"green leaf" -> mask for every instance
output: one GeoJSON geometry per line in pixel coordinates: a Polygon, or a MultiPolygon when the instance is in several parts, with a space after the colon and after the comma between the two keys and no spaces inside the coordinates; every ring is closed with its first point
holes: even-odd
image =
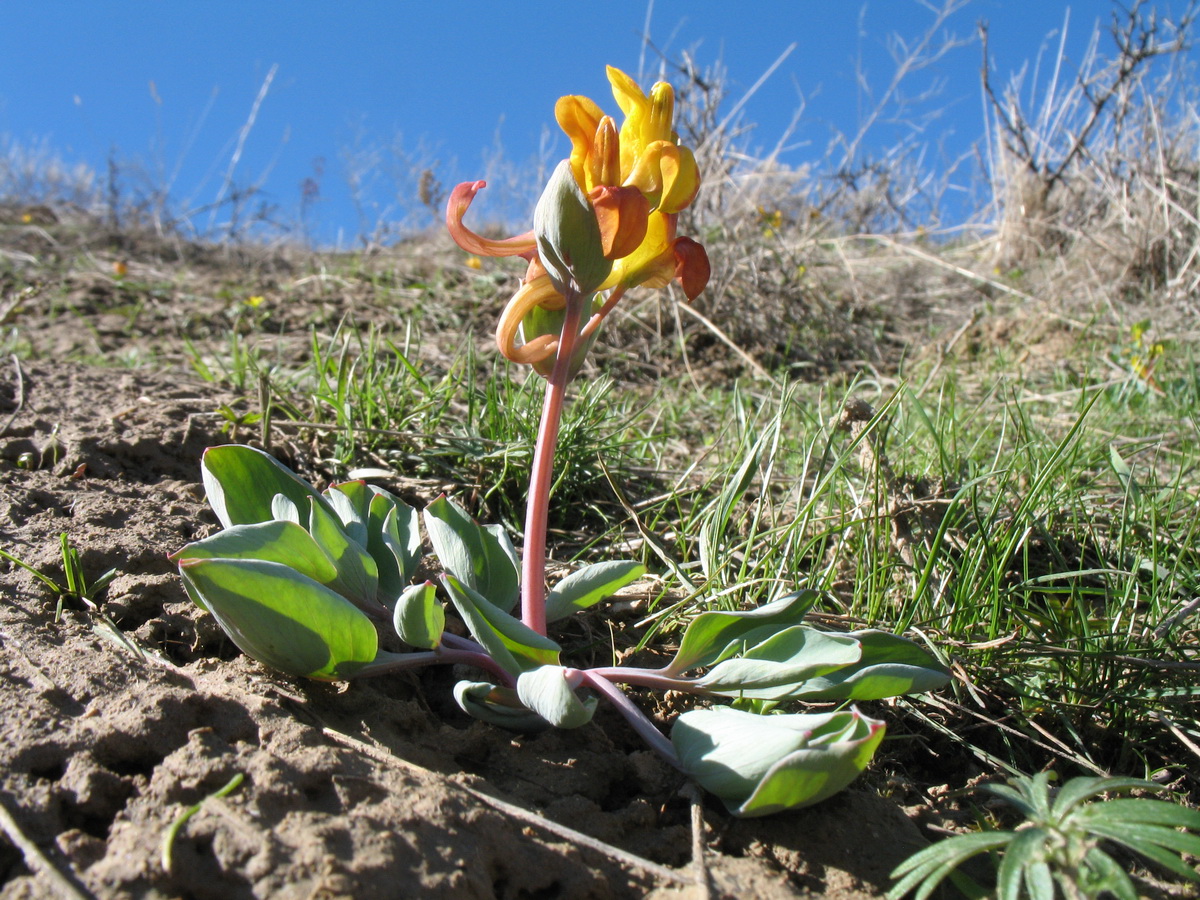
{"type": "Polygon", "coordinates": [[[704,788],[719,797],[734,816],[753,817],[807,806],[828,798],[848,785],[866,766],[884,736],[884,723],[867,718],[854,710],[826,714],[760,715],[725,707],[685,712],[677,719],[670,736],[684,770],[704,788]]]}
{"type": "Polygon", "coordinates": [[[1088,851],[1084,864],[1091,876],[1088,887],[1093,896],[1098,896],[1104,891],[1110,892],[1119,900],[1138,900],[1137,892],[1131,880],[1120,865],[1106,853],[1095,847],[1088,851]]]}
{"type": "Polygon", "coordinates": [[[201,463],[201,474],[209,502],[224,527],[241,524],[253,524],[274,519],[273,500],[280,493],[300,509],[306,509],[312,497],[323,506],[327,504],[313,488],[269,455],[258,449],[243,445],[230,444],[211,447],[204,452],[201,463]]]}
{"type": "Polygon", "coordinates": [[[736,653],[745,647],[756,645],[782,630],[800,622],[819,596],[816,591],[802,590],[778,599],[754,610],[738,612],[708,612],[698,615],[687,627],[678,652],[666,671],[678,675],[691,668],[710,666],[736,653]]]}
{"type": "Polygon", "coordinates": [[[366,548],[368,541],[368,531],[369,509],[374,493],[364,481],[353,481],[330,486],[323,494],[342,525],[342,529],[351,540],[366,548]]]}
{"type": "Polygon", "coordinates": [[[1140,487],[1134,477],[1132,468],[1119,453],[1115,444],[1110,444],[1110,463],[1122,486],[1134,501],[1140,500],[1141,495],[1140,487]]]}
{"type": "MultiPolygon", "coordinates": [[[[1141,779],[1095,776],[1080,776],[1068,780],[1060,789],[1054,798],[1051,815],[1059,820],[1075,807],[1095,796],[1102,794],[1139,789],[1154,791],[1162,790],[1161,786],[1141,779]]],[[[1104,808],[1110,804],[1095,805],[1079,811],[1082,816],[1104,808]]]]}
{"type": "Polygon", "coordinates": [[[861,656],[861,647],[857,641],[847,636],[822,632],[803,626],[792,626],[781,631],[738,656],[720,663],[697,681],[697,686],[714,693],[756,699],[777,700],[804,697],[806,686],[819,676],[855,663],[861,656]]]}
{"type": "Polygon", "coordinates": [[[375,658],[378,648],[377,631],[369,618],[340,594],[280,563],[260,560],[190,559],[181,561],[180,572],[190,589],[205,599],[203,603],[241,651],[263,663],[287,673],[325,680],[346,677],[375,658]]]}
{"type": "Polygon", "coordinates": [[[1089,829],[1092,833],[1108,838],[1150,858],[1180,875],[1193,881],[1200,881],[1200,874],[1181,860],[1178,854],[1200,856],[1200,837],[1189,833],[1176,831],[1172,828],[1133,822],[1114,824],[1093,819],[1089,823],[1089,829]]]}
{"type": "Polygon", "coordinates": [[[546,665],[558,665],[561,649],[558,644],[528,627],[521,621],[490,603],[487,599],[452,575],[444,574],[441,580],[455,606],[475,639],[504,670],[514,675],[546,665]]]}
{"type": "Polygon", "coordinates": [[[305,529],[296,523],[277,520],[250,525],[236,525],[200,541],[193,542],[185,546],[170,557],[173,562],[181,563],[185,560],[211,558],[240,559],[253,559],[275,562],[288,566],[299,573],[327,586],[336,581],[339,572],[328,556],[305,529]]]}
{"type": "Polygon", "coordinates": [[[592,606],[639,578],[647,570],[641,563],[630,561],[607,561],[586,566],[566,576],[548,593],[546,604],[546,622],[553,622],[592,606]]]}
{"type": "Polygon", "coordinates": [[[390,602],[400,595],[415,575],[422,555],[422,548],[418,514],[415,510],[381,489],[371,501],[369,530],[368,551],[376,561],[379,573],[379,591],[385,601],[390,602]]]}
{"type": "Polygon", "coordinates": [[[393,622],[397,634],[406,644],[423,649],[434,649],[440,644],[445,626],[445,611],[437,599],[435,586],[430,581],[423,584],[409,586],[399,595],[394,609],[393,622]]]}
{"type": "MultiPolygon", "coordinates": [[[[979,789],[985,792],[993,794],[1016,808],[1027,818],[1045,819],[1046,815],[1036,805],[1027,794],[1010,785],[1004,784],[985,784],[979,789]]],[[[1025,783],[1029,779],[1013,779],[1019,783],[1025,783]]]]}
{"type": "Polygon", "coordinates": [[[337,582],[330,586],[362,606],[378,606],[378,569],[373,559],[358,541],[353,541],[344,530],[338,518],[324,505],[310,498],[309,517],[309,531],[313,538],[330,557],[338,571],[337,582]]]}
{"type": "Polygon", "coordinates": [[[567,670],[560,666],[549,665],[521,673],[517,681],[517,694],[523,704],[557,727],[564,728],[577,728],[591,721],[597,705],[596,697],[581,702],[568,681],[567,670]]]}
{"type": "Polygon", "coordinates": [[[1042,828],[1028,828],[1018,832],[1006,849],[997,873],[997,900],[1020,900],[1022,884],[1025,879],[1025,872],[1035,864],[1044,862],[1044,849],[1049,834],[1042,828]]]}
{"type": "Polygon", "coordinates": [[[921,693],[939,688],[949,681],[949,673],[923,648],[914,642],[890,633],[872,630],[865,630],[838,636],[857,642],[862,657],[833,671],[817,675],[786,696],[810,701],[825,700],[876,700],[911,693],[921,693]]]}
{"type": "MultiPolygon", "coordinates": [[[[1195,831],[1200,831],[1200,811],[1167,801],[1150,798],[1113,798],[1100,803],[1094,803],[1076,813],[1073,821],[1087,823],[1103,820],[1117,826],[1124,822],[1186,828],[1195,831]]],[[[1156,790],[1162,790],[1163,786],[1148,782],[1140,782],[1137,786],[1149,785],[1156,790]]],[[[1116,779],[1102,779],[1106,781],[1116,779]]]]}
{"type": "Polygon", "coordinates": [[[276,494],[272,499],[271,511],[273,520],[292,522],[297,524],[301,523],[299,512],[295,504],[282,494],[276,494]]]}
{"type": "MultiPolygon", "coordinates": [[[[1055,900],[1054,880],[1049,862],[1042,860],[1031,863],[1025,873],[1025,882],[1030,900],[1055,900]]],[[[1019,896],[1014,900],[1019,900],[1019,896]]]]}
{"type": "Polygon", "coordinates": [[[522,705],[514,689],[498,687],[489,683],[462,681],[455,685],[454,696],[459,706],[470,715],[485,722],[514,731],[526,733],[536,733],[547,729],[551,726],[544,718],[522,705]]]}
{"type": "Polygon", "coordinates": [[[923,849],[912,855],[893,870],[890,877],[900,879],[889,891],[886,896],[887,900],[899,900],[920,884],[915,900],[925,900],[946,877],[950,875],[965,861],[982,853],[1001,848],[1014,838],[1014,832],[997,832],[985,831],[951,837],[923,849]]]}
{"type": "Polygon", "coordinates": [[[475,522],[462,507],[450,501],[443,495],[425,508],[424,517],[427,531],[435,552],[446,571],[459,581],[487,599],[492,605],[506,612],[514,607],[519,597],[519,563],[510,539],[499,526],[484,527],[475,522]]]}

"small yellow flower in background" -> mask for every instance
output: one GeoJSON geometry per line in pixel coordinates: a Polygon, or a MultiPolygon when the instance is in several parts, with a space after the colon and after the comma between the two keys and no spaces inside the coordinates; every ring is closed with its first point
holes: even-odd
{"type": "Polygon", "coordinates": [[[118,260],[113,262],[112,267],[114,276],[119,279],[124,278],[128,272],[127,264],[124,261],[118,260]]]}
{"type": "Polygon", "coordinates": [[[781,210],[769,211],[760,205],[757,209],[758,218],[763,227],[762,233],[763,237],[768,238],[775,236],[783,225],[783,214],[781,210]]]}
{"type": "Polygon", "coordinates": [[[253,295],[248,297],[247,296],[245,303],[252,308],[258,308],[261,304],[265,302],[265,297],[262,295],[253,295]]]}
{"type": "Polygon", "coordinates": [[[27,212],[22,215],[21,220],[23,224],[31,224],[33,220],[33,216],[27,212]]]}
{"type": "Polygon", "coordinates": [[[469,255],[465,261],[465,265],[469,268],[477,270],[482,269],[482,260],[477,255],[469,255]]]}

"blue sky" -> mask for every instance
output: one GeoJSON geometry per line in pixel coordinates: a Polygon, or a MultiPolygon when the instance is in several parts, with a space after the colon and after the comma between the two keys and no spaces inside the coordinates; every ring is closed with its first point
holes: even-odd
{"type": "MultiPolygon", "coordinates": [[[[175,0],[48,0],[7,5],[0,41],[0,134],[19,144],[50,146],[67,161],[83,161],[103,172],[110,157],[118,159],[127,192],[137,190],[138,178],[169,186],[176,203],[196,208],[217,199],[253,103],[269,72],[276,71],[232,175],[239,188],[258,183],[284,219],[296,220],[304,180],[316,181],[320,196],[310,210],[311,233],[321,242],[349,244],[363,227],[412,217],[410,187],[397,144],[415,165],[431,164],[444,183],[482,176],[497,147],[518,168],[538,154],[549,128],[555,160],[567,147],[553,127],[553,103],[562,93],[586,93],[615,112],[603,73],[606,62],[636,73],[642,61],[648,83],[657,72],[658,58],[640,42],[648,8],[646,0],[607,0],[590,4],[543,0],[521,3],[214,0],[186,3],[175,0]],[[354,170],[363,180],[361,211],[356,212],[349,185],[354,170]]],[[[732,104],[794,43],[796,47],[743,109],[751,148],[774,147],[802,101],[806,111],[784,161],[797,165],[822,158],[832,130],[853,131],[870,102],[855,84],[860,64],[874,90],[882,90],[892,75],[888,36],[918,37],[933,19],[928,7],[915,0],[655,0],[649,30],[658,47],[674,60],[687,50],[702,68],[721,61],[728,75],[732,104]]],[[[947,24],[948,31],[973,39],[977,20],[988,20],[998,83],[1045,47],[1057,50],[1057,32],[1070,8],[1067,55],[1078,61],[1095,22],[1107,22],[1112,8],[1106,0],[970,0],[947,24]]],[[[979,44],[973,40],[905,83],[910,95],[941,86],[930,107],[946,110],[925,135],[959,153],[983,135],[979,44]]],[[[871,147],[889,147],[907,127],[883,122],[868,136],[871,147]]]]}

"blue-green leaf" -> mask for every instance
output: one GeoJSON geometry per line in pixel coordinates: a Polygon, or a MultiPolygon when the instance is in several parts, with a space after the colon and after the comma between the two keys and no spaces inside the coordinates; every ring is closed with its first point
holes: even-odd
{"type": "Polygon", "coordinates": [[[846,666],[812,678],[789,698],[811,700],[875,700],[911,693],[922,693],[942,687],[949,681],[949,672],[918,643],[890,633],[866,629],[840,636],[855,641],[861,647],[861,658],[846,666]]]}
{"type": "Polygon", "coordinates": [[[462,507],[450,501],[443,495],[425,508],[424,517],[426,528],[435,552],[444,569],[460,582],[484,597],[492,605],[506,612],[514,607],[519,597],[519,562],[510,540],[500,526],[484,527],[475,522],[462,507]]]}
{"type": "Polygon", "coordinates": [[[607,561],[586,566],[566,576],[549,592],[546,602],[546,621],[552,622],[569,616],[580,610],[589,608],[639,578],[647,570],[641,563],[630,561],[607,561]]]}
{"type": "Polygon", "coordinates": [[[597,705],[596,697],[581,701],[570,686],[566,674],[567,670],[560,666],[547,665],[521,673],[517,681],[517,694],[523,704],[557,727],[564,728],[574,728],[582,726],[591,720],[597,705]]]}
{"type": "Polygon", "coordinates": [[[276,494],[272,499],[271,510],[272,518],[276,520],[296,523],[301,525],[301,521],[297,505],[282,494],[276,494]]]}
{"type": "Polygon", "coordinates": [[[305,529],[294,522],[277,520],[250,525],[236,525],[209,537],[186,545],[169,558],[177,564],[184,560],[205,558],[252,559],[281,563],[314,580],[327,586],[336,581],[338,573],[334,563],[305,529]]]}
{"type": "Polygon", "coordinates": [[[755,817],[814,804],[842,790],[860,773],[873,756],[884,735],[884,725],[853,710],[828,714],[758,715],[725,707],[685,712],[677,720],[670,735],[683,769],[707,790],[719,797],[734,816],[755,817]]]}
{"type": "Polygon", "coordinates": [[[350,539],[365,548],[368,542],[368,525],[370,504],[375,492],[363,481],[353,481],[330,486],[323,494],[332,509],[341,523],[342,529],[350,539]]]}
{"type": "Polygon", "coordinates": [[[486,598],[450,574],[442,575],[443,585],[474,638],[503,669],[513,675],[545,665],[558,665],[561,649],[557,643],[528,627],[521,621],[490,603],[486,598]]]}
{"type": "Polygon", "coordinates": [[[711,666],[747,647],[754,646],[782,630],[800,622],[819,596],[816,591],[802,590],[778,599],[756,609],[739,612],[705,612],[696,617],[687,628],[676,656],[667,669],[671,674],[680,674],[691,668],[711,666]]]}
{"type": "Polygon", "coordinates": [[[326,680],[347,677],[376,657],[378,646],[376,629],[368,617],[340,594],[280,563],[257,560],[212,559],[185,559],[179,566],[188,588],[203,597],[204,604],[237,646],[246,654],[274,668],[291,674],[326,680]]]}
{"type": "Polygon", "coordinates": [[[859,642],[846,635],[825,633],[803,626],[792,626],[781,631],[737,656],[720,663],[697,681],[698,686],[714,693],[756,699],[777,700],[806,697],[809,687],[818,677],[851,665],[860,659],[862,651],[859,642]]]}
{"type": "Polygon", "coordinates": [[[547,729],[551,726],[545,719],[522,705],[514,689],[500,687],[484,682],[472,682],[462,681],[455,685],[454,696],[459,706],[470,715],[483,721],[514,731],[526,733],[536,733],[547,729]]]}
{"type": "Polygon", "coordinates": [[[310,499],[309,512],[309,531],[314,539],[330,557],[338,571],[337,581],[332,587],[361,606],[374,606],[378,604],[378,570],[375,561],[360,544],[349,537],[336,515],[325,505],[310,499]]]}
{"type": "Polygon", "coordinates": [[[201,474],[209,502],[224,527],[241,524],[252,524],[276,518],[272,503],[276,495],[281,494],[299,509],[307,509],[312,497],[325,507],[327,503],[310,485],[263,451],[244,445],[228,444],[208,448],[202,456],[201,474]]]}
{"type": "Polygon", "coordinates": [[[390,603],[406,588],[416,573],[421,557],[421,539],[418,512],[389,493],[377,489],[377,493],[371,501],[370,508],[368,551],[376,561],[379,573],[379,592],[384,601],[390,603]]]}
{"type": "Polygon", "coordinates": [[[445,611],[436,596],[436,587],[430,582],[410,586],[399,595],[394,609],[393,622],[398,635],[406,644],[423,649],[434,649],[440,644],[445,626],[445,611]]]}

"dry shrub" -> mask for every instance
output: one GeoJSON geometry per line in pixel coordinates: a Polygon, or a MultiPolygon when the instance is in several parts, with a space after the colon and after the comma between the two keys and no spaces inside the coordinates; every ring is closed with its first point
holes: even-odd
{"type": "Polygon", "coordinates": [[[1096,285],[1163,288],[1171,294],[1190,295],[1200,283],[1197,255],[1200,131],[1195,109],[1196,91],[1186,56],[1197,9],[1193,2],[1172,22],[1140,0],[1114,13],[1110,27],[1111,51],[1103,53],[1101,28],[1094,30],[1086,55],[1072,75],[1061,44],[1046,85],[1024,84],[1028,71],[1019,72],[999,94],[988,79],[986,25],[982,30],[985,57],[984,86],[990,104],[988,173],[993,199],[990,215],[995,228],[994,257],[998,266],[1027,268],[1048,260],[1077,277],[1090,275],[1096,285]]]}

